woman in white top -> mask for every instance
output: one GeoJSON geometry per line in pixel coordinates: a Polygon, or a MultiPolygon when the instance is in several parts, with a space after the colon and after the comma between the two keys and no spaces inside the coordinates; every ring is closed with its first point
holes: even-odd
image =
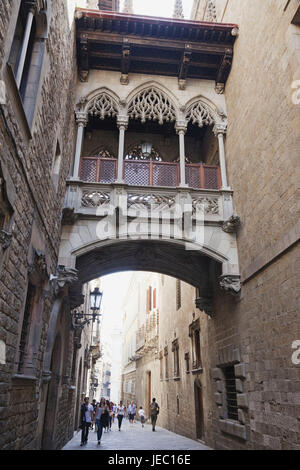
{"type": "Polygon", "coordinates": [[[124,417],[125,413],[125,407],[123,405],[122,401],[120,401],[120,405],[117,408],[117,414],[118,422],[119,432],[121,429],[122,421],[124,417]]]}

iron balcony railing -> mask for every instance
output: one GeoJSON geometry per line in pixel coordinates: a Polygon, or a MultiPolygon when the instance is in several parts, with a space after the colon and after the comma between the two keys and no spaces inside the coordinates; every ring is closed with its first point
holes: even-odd
{"type": "MultiPolygon", "coordinates": [[[[124,160],[124,167],[123,176],[125,184],[137,186],[151,186],[174,187],[179,186],[180,180],[180,163],[174,162],[143,161],[139,160],[124,160]]],[[[115,183],[117,176],[117,160],[110,158],[102,158],[91,156],[81,158],[81,166],[80,173],[82,181],[92,183],[96,182],[101,183],[115,183]]],[[[208,189],[217,190],[221,188],[221,176],[219,166],[199,164],[186,164],[186,182],[190,188],[199,189],[208,189]]]]}

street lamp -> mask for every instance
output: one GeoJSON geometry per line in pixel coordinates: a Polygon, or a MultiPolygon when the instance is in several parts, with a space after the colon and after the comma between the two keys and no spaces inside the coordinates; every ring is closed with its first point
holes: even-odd
{"type": "Polygon", "coordinates": [[[142,142],[141,146],[142,150],[142,154],[145,158],[149,158],[151,156],[152,150],[152,144],[149,142],[142,142]]]}
{"type": "Polygon", "coordinates": [[[82,310],[81,312],[76,309],[71,312],[72,317],[75,319],[75,327],[83,328],[85,324],[89,324],[91,320],[95,322],[97,318],[99,318],[98,323],[100,322],[100,316],[102,315],[100,312],[101,305],[103,294],[97,286],[94,291],[90,292],[90,305],[91,313],[84,313],[82,310]]]}

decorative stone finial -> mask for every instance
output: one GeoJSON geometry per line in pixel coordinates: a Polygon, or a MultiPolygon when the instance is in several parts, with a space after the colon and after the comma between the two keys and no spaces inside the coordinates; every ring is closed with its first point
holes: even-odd
{"type": "Polygon", "coordinates": [[[123,13],[132,14],[133,14],[133,0],[124,0],[123,13]]]}
{"type": "Polygon", "coordinates": [[[183,8],[182,0],[175,0],[175,1],[174,9],[173,18],[180,19],[184,19],[183,8]]]}

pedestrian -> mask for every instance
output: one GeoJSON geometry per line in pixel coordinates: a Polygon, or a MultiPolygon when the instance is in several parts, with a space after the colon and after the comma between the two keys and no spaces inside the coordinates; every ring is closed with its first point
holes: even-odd
{"type": "Polygon", "coordinates": [[[102,420],[102,425],[104,429],[104,432],[108,433],[109,421],[109,402],[108,400],[104,400],[104,411],[101,418],[102,420]]]}
{"type": "Polygon", "coordinates": [[[152,430],[154,433],[156,424],[158,413],[159,415],[159,407],[157,403],[155,398],[153,398],[149,408],[150,408],[150,414],[152,426],[152,430]]]}
{"type": "Polygon", "coordinates": [[[93,407],[89,402],[89,397],[85,397],[83,404],[81,406],[81,414],[80,412],[81,420],[81,426],[80,426],[82,430],[81,439],[81,446],[85,445],[88,441],[88,438],[89,430],[93,420],[93,414],[94,412],[93,407]]]}
{"type": "Polygon", "coordinates": [[[138,414],[139,412],[140,421],[141,419],[142,428],[144,428],[145,418],[145,413],[142,406],[141,405],[138,414]]]}
{"type": "Polygon", "coordinates": [[[120,403],[118,407],[117,408],[117,413],[118,425],[119,431],[121,431],[121,427],[123,419],[125,415],[125,408],[122,401],[120,401],[120,403]]]}
{"type": "Polygon", "coordinates": [[[111,401],[109,404],[109,430],[111,431],[113,419],[113,404],[111,401]]]}
{"type": "Polygon", "coordinates": [[[101,400],[97,407],[96,411],[96,415],[97,433],[98,445],[100,445],[103,431],[103,423],[102,416],[105,410],[105,403],[104,399],[101,399],[101,400]]]}
{"type": "Polygon", "coordinates": [[[128,416],[130,424],[133,424],[135,418],[136,410],[136,406],[132,400],[127,410],[128,410],[128,416]]]}
{"type": "Polygon", "coordinates": [[[113,409],[113,418],[112,422],[114,423],[114,422],[116,415],[117,411],[117,407],[116,404],[113,404],[112,411],[113,409]]]}
{"type": "Polygon", "coordinates": [[[93,420],[91,425],[91,429],[92,431],[93,427],[95,423],[95,427],[96,429],[95,419],[95,415],[97,404],[96,399],[93,399],[91,404],[93,407],[93,420]]]}

